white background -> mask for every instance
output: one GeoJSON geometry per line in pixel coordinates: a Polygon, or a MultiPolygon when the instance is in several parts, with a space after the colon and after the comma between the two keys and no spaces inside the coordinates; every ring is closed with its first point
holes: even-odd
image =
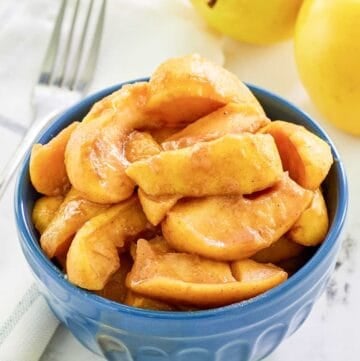
{"type": "MultiPolygon", "coordinates": [[[[154,0],[150,5],[144,0],[109,0],[104,38],[97,72],[91,90],[99,89],[107,85],[129,79],[148,75],[157,64],[169,56],[196,51],[226,66],[243,80],[262,86],[283,96],[309,113],[327,130],[339,150],[348,172],[350,187],[350,206],[347,229],[344,235],[344,244],[340,256],[341,265],[337,270],[326,292],[318,302],[309,318],[302,328],[288,340],[284,341],[268,361],[337,361],[341,360],[354,361],[359,360],[360,346],[358,331],[360,320],[360,269],[357,261],[360,257],[360,252],[357,242],[360,229],[358,200],[360,193],[360,139],[342,133],[326,123],[318,113],[303,89],[298,78],[294,61],[292,43],[288,42],[273,46],[262,47],[239,44],[222,38],[208,31],[188,6],[183,6],[181,0],[172,2],[154,0]]],[[[31,118],[30,100],[32,87],[37,78],[58,6],[58,1],[44,0],[0,0],[0,115],[12,119],[26,128],[31,118]]],[[[0,204],[0,226],[2,237],[3,249],[0,253],[0,272],[3,276],[0,291],[1,313],[10,312],[13,305],[8,301],[10,293],[22,292],[17,287],[20,278],[31,278],[30,272],[21,273],[17,271],[24,262],[17,243],[12,211],[12,187],[0,204]]],[[[42,360],[57,361],[88,361],[101,360],[82,347],[64,327],[59,327],[43,355],[42,360]]],[[[0,131],[0,167],[4,165],[20,138],[19,134],[2,127],[0,131]]]]}

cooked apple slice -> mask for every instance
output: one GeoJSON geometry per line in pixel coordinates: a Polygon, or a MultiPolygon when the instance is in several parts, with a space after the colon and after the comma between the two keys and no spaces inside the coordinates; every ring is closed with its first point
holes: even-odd
{"type": "Polygon", "coordinates": [[[155,128],[159,128],[162,124],[153,122],[154,118],[145,111],[145,106],[148,99],[148,82],[136,82],[138,83],[124,85],[118,90],[96,102],[82,121],[82,123],[89,123],[102,116],[106,116],[106,113],[113,113],[114,110],[119,117],[123,118],[124,123],[132,125],[131,130],[146,127],[150,129],[155,128]]]}
{"type": "Polygon", "coordinates": [[[145,309],[160,311],[172,311],[176,310],[176,307],[161,301],[142,296],[143,295],[137,294],[135,293],[129,290],[128,289],[125,299],[123,303],[129,306],[145,309]]]}
{"type": "Polygon", "coordinates": [[[91,290],[102,290],[112,274],[118,270],[120,266],[118,248],[123,247],[127,238],[137,235],[147,227],[148,223],[136,196],[133,197],[121,203],[110,208],[87,222],[77,233],[72,242],[67,255],[67,271],[69,281],[83,288],[91,290]]]}
{"type": "Polygon", "coordinates": [[[72,188],[66,196],[63,202],[60,206],[54,217],[46,228],[40,239],[40,244],[46,255],[50,258],[64,254],[70,245],[72,238],[82,225],[91,218],[108,208],[108,205],[94,203],[84,198],[79,192],[72,188]]]}
{"type": "Polygon", "coordinates": [[[125,284],[126,277],[129,271],[131,270],[133,263],[132,259],[129,254],[125,253],[120,256],[120,267],[108,280],[103,289],[96,291],[98,295],[111,300],[121,303],[123,303],[128,291],[125,284]]]}
{"type": "Polygon", "coordinates": [[[66,167],[70,181],[74,187],[85,195],[87,199],[99,203],[117,203],[130,197],[134,189],[134,182],[124,173],[128,162],[124,155],[124,145],[128,134],[132,132],[135,127],[146,124],[150,125],[150,121],[143,108],[147,94],[147,83],[138,83],[122,88],[112,97],[102,100],[109,106],[101,111],[93,111],[98,116],[88,118],[73,132],[66,148],[65,159],[66,167]]]}
{"type": "Polygon", "coordinates": [[[249,194],[266,188],[272,185],[282,177],[281,161],[274,140],[270,135],[256,134],[242,134],[240,135],[227,135],[211,142],[201,143],[182,149],[162,152],[158,155],[130,164],[126,171],[129,177],[135,181],[145,193],[155,196],[162,195],[178,195],[199,197],[210,195],[239,194],[249,194]]]}
{"type": "MultiPolygon", "coordinates": [[[[57,213],[57,212],[64,200],[64,196],[45,196],[38,199],[35,203],[32,214],[32,219],[35,227],[39,232],[40,235],[42,235],[57,213]]],[[[58,254],[54,257],[59,268],[65,272],[66,272],[66,260],[67,250],[62,254],[58,254]]]]}
{"type": "Polygon", "coordinates": [[[156,236],[148,241],[148,242],[152,249],[158,253],[164,253],[175,252],[174,250],[164,238],[165,237],[160,236],[156,236]]]}
{"type": "Polygon", "coordinates": [[[64,200],[64,196],[46,196],[38,199],[35,203],[32,213],[32,220],[36,229],[39,231],[40,235],[43,233],[54,217],[58,209],[64,200]]]}
{"type": "Polygon", "coordinates": [[[65,274],[66,274],[66,262],[67,252],[62,253],[64,254],[60,254],[56,256],[55,256],[53,260],[55,261],[55,263],[60,270],[65,274]]]}
{"type": "Polygon", "coordinates": [[[304,247],[290,240],[287,237],[283,236],[281,238],[272,244],[267,248],[263,249],[255,254],[252,259],[258,262],[265,263],[276,263],[295,257],[299,255],[304,251],[304,247]]]}
{"type": "Polygon", "coordinates": [[[160,144],[167,140],[168,138],[177,133],[183,129],[183,127],[174,128],[162,127],[161,128],[148,130],[150,131],[149,132],[155,141],[160,144]]]}
{"type": "Polygon", "coordinates": [[[325,178],[333,162],[333,159],[330,146],[323,140],[303,127],[298,125],[278,120],[271,123],[261,129],[261,132],[271,134],[274,138],[280,154],[284,169],[288,171],[291,178],[303,187],[309,189],[314,190],[318,189],[325,178]]]}
{"type": "Polygon", "coordinates": [[[232,102],[247,104],[262,111],[262,108],[254,96],[246,86],[233,74],[221,67],[195,54],[191,55],[170,59],[161,64],[155,71],[152,76],[149,83],[149,99],[147,105],[148,109],[154,112],[163,121],[165,126],[174,127],[190,123],[226,104],[232,102]]]}
{"type": "MultiPolygon", "coordinates": [[[[148,242],[152,249],[158,253],[165,253],[174,252],[174,249],[170,247],[170,246],[166,240],[161,236],[155,236],[155,237],[149,240],[148,242]]],[[[130,254],[133,260],[135,260],[136,256],[136,252],[137,244],[136,242],[132,242],[130,248],[130,254]]]]}
{"type": "Polygon", "coordinates": [[[190,124],[185,128],[177,133],[174,134],[161,144],[165,150],[178,149],[192,145],[202,141],[207,141],[216,139],[228,134],[235,134],[247,132],[254,133],[260,128],[271,122],[264,114],[262,110],[245,104],[230,103],[190,124]]]}
{"type": "Polygon", "coordinates": [[[299,255],[276,263],[277,266],[283,269],[287,272],[289,276],[291,276],[298,271],[301,267],[305,265],[307,261],[311,258],[312,254],[311,252],[308,252],[309,248],[305,248],[304,252],[303,252],[299,255]]]}
{"type": "Polygon", "coordinates": [[[38,192],[48,196],[64,195],[70,188],[70,183],[67,174],[64,161],[65,148],[71,135],[80,123],[77,122],[73,122],[52,139],[46,145],[39,144],[35,144],[32,148],[29,167],[31,183],[38,192]]]}
{"type": "MultiPolygon", "coordinates": [[[[144,159],[161,152],[162,150],[160,146],[149,133],[134,131],[129,136],[125,146],[125,154],[128,161],[133,162],[144,159]]],[[[148,195],[139,188],[138,195],[145,214],[149,221],[154,225],[158,225],[162,220],[166,214],[181,196],[172,196],[152,197],[148,195]]]]}
{"type": "Polygon", "coordinates": [[[234,264],[235,271],[239,277],[239,281],[233,276],[231,268],[228,263],[209,260],[195,255],[180,253],[158,253],[151,247],[147,241],[141,239],[138,242],[135,263],[126,280],[126,284],[132,291],[148,297],[176,304],[189,304],[201,307],[221,306],[253,297],[284,281],[287,276],[286,272],[273,266],[271,272],[267,268],[271,266],[258,264],[258,269],[253,265],[257,263],[253,261],[247,266],[234,264]]]}
{"type": "Polygon", "coordinates": [[[149,133],[145,132],[133,131],[128,137],[125,144],[125,153],[126,159],[130,162],[132,162],[144,159],[150,156],[155,155],[161,152],[162,150],[161,146],[157,143],[149,133]]]}
{"type": "Polygon", "coordinates": [[[268,247],[288,231],[312,200],[313,192],[304,189],[289,178],[287,173],[283,173],[282,179],[271,188],[259,194],[248,197],[236,196],[217,196],[198,199],[179,201],[170,211],[162,224],[163,235],[172,247],[179,251],[193,253],[216,260],[237,260],[250,257],[260,250],[268,247]]]}
{"type": "Polygon", "coordinates": [[[155,226],[159,224],[165,217],[168,212],[177,202],[182,196],[178,195],[153,196],[147,195],[140,187],[138,190],[138,196],[144,212],[147,218],[151,224],[155,226]]]}
{"type": "Polygon", "coordinates": [[[237,281],[249,284],[253,284],[253,288],[261,288],[267,290],[272,288],[281,283],[287,279],[287,275],[285,271],[278,267],[270,263],[265,264],[263,263],[259,263],[253,260],[246,259],[231,263],[231,268],[233,275],[237,281]]]}
{"type": "Polygon", "coordinates": [[[293,241],[301,245],[308,246],[316,246],[322,243],[326,236],[328,230],[329,224],[328,214],[326,204],[320,189],[319,189],[314,192],[314,196],[312,201],[308,208],[302,213],[300,217],[292,227],[288,233],[288,237],[293,241]]]}

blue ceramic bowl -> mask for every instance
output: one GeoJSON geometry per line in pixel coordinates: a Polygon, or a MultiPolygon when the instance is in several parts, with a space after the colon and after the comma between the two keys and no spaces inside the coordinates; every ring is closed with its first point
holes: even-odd
{"type": "MultiPolygon", "coordinates": [[[[347,208],[348,192],[345,172],[334,145],[324,131],[307,115],[283,99],[265,90],[251,86],[252,90],[271,119],[282,119],[303,125],[329,143],[331,147],[335,161],[324,184],[324,191],[330,214],[330,228],[327,238],[308,262],[285,283],[263,294],[248,301],[206,311],[190,312],[161,312],[138,309],[110,301],[78,288],[69,283],[55,265],[50,262],[40,249],[36,232],[31,221],[31,214],[34,202],[38,196],[29,181],[29,155],[22,164],[16,186],[15,201],[17,227],[22,249],[33,272],[39,288],[58,319],[62,321],[83,345],[97,354],[106,356],[109,360],[136,361],[174,360],[179,361],[258,361],[270,354],[283,340],[297,330],[308,316],[317,298],[321,295],[332,272],[340,244],[339,237],[343,227],[347,208]]],[[[121,87],[117,85],[106,89],[86,98],[60,116],[39,136],[38,141],[44,144],[71,122],[81,119],[88,111],[93,103],[121,87]]]]}

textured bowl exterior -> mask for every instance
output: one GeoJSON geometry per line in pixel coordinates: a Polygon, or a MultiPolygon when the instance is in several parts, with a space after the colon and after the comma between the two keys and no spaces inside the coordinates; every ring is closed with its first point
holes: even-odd
{"type": "MultiPolygon", "coordinates": [[[[38,196],[30,184],[28,172],[29,156],[23,161],[17,183],[15,198],[16,217],[19,237],[23,251],[37,282],[38,286],[54,313],[83,345],[94,352],[115,361],[148,361],[163,360],[186,361],[259,361],[268,355],[287,337],[297,330],[309,315],[314,303],[322,293],[333,270],[340,243],[340,234],[343,227],[347,208],[348,193],[345,172],[337,152],[329,138],[319,126],[305,114],[289,103],[275,95],[256,87],[250,86],[271,119],[282,119],[303,125],[324,139],[331,145],[335,161],[325,182],[324,193],[328,203],[331,225],[327,238],[314,255],[302,268],[285,283],[251,300],[229,306],[206,311],[190,312],[160,312],[137,309],[112,302],[80,289],[68,283],[64,276],[43,254],[38,244],[37,235],[31,221],[31,213],[34,201],[38,196]]],[[[46,142],[68,124],[83,117],[94,102],[119,88],[122,84],[101,91],[85,99],[57,118],[39,137],[38,142],[46,142]]]]}

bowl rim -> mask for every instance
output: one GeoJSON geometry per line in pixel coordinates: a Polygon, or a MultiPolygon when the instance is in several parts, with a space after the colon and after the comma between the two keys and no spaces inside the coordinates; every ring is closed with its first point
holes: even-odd
{"type": "MultiPolygon", "coordinates": [[[[164,311],[146,310],[129,306],[109,300],[71,284],[64,275],[42,252],[37,239],[32,233],[26,220],[26,204],[22,201],[21,190],[28,180],[30,149],[20,165],[14,193],[15,217],[21,245],[30,253],[43,272],[59,283],[65,290],[83,299],[84,302],[90,302],[96,307],[104,308],[111,312],[124,313],[143,318],[153,318],[171,320],[180,320],[210,318],[219,317],[238,309],[245,313],[256,311],[260,308],[267,307],[280,299],[290,292],[295,290],[324,260],[336,244],[344,225],[348,206],[348,185],[344,166],[332,141],[325,131],[306,113],[280,96],[258,86],[247,84],[251,91],[271,99],[291,111],[300,115],[311,128],[315,129],[316,133],[330,145],[332,152],[336,169],[336,175],[339,185],[338,192],[338,203],[335,210],[334,219],[325,240],[308,262],[285,282],[262,294],[248,300],[221,307],[205,310],[195,311],[164,311]]],[[[50,133],[53,128],[70,118],[74,118],[77,112],[86,105],[90,106],[96,101],[127,84],[149,80],[149,78],[139,78],[114,85],[91,94],[59,115],[38,135],[37,140],[50,133]]]]}

